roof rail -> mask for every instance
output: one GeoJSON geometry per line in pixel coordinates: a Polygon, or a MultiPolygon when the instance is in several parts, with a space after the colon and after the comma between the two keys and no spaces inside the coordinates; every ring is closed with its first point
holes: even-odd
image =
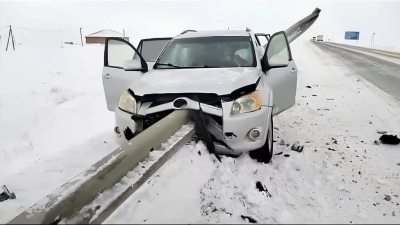
{"type": "Polygon", "coordinates": [[[195,30],[186,30],[184,31],[180,34],[184,34],[188,32],[198,32],[195,30]]]}
{"type": "Polygon", "coordinates": [[[246,27],[246,32],[250,32],[251,31],[250,28],[246,27]]]}

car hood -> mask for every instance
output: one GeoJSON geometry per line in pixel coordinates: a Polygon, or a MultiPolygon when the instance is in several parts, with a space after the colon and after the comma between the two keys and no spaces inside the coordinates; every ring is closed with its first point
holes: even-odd
{"type": "Polygon", "coordinates": [[[220,95],[224,95],[232,93],[235,90],[248,85],[253,84],[258,80],[260,73],[257,68],[249,68],[239,67],[237,68],[213,68],[179,69],[156,69],[144,74],[141,78],[132,82],[128,87],[137,95],[142,96],[148,94],[179,93],[214,93],[220,95]]]}

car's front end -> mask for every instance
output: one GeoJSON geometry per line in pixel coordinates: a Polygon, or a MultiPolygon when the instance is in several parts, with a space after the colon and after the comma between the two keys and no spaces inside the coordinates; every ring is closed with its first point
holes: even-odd
{"type": "Polygon", "coordinates": [[[135,96],[132,91],[128,91],[121,96],[120,106],[115,111],[116,126],[115,131],[118,137],[120,144],[124,143],[132,138],[142,131],[146,129],[175,110],[189,110],[192,119],[194,120],[197,113],[201,110],[204,115],[206,129],[212,136],[217,152],[223,154],[237,154],[260,148],[265,144],[268,124],[268,119],[272,112],[271,107],[262,106],[261,93],[257,90],[236,99],[226,96],[219,96],[215,94],[193,93],[183,94],[156,94],[144,96],[135,96]],[[136,109],[132,109],[131,105],[136,105],[136,109]]]}
{"type": "Polygon", "coordinates": [[[211,136],[217,152],[224,154],[238,154],[260,148],[266,143],[267,129],[272,110],[267,103],[266,94],[262,84],[258,85],[262,75],[261,66],[257,63],[259,59],[256,53],[253,40],[247,32],[225,34],[220,36],[203,36],[196,34],[188,34],[184,37],[174,39],[166,48],[157,61],[153,70],[147,73],[140,79],[131,84],[126,92],[121,95],[119,106],[115,111],[116,123],[115,131],[121,143],[125,142],[166,116],[174,110],[189,110],[194,121],[198,113],[202,113],[204,117],[203,125],[211,136]]]}

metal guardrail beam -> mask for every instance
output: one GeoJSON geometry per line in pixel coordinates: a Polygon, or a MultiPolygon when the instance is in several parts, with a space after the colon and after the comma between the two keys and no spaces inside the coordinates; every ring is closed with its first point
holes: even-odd
{"type": "MultiPolygon", "coordinates": [[[[141,133],[124,145],[120,147],[96,163],[87,170],[77,176],[60,187],[40,201],[26,210],[9,222],[9,224],[53,224],[64,218],[69,219],[78,213],[84,206],[88,205],[96,198],[98,194],[118,183],[128,172],[132,170],[147,157],[152,149],[160,149],[161,145],[180,129],[184,125],[188,123],[188,111],[184,110],[175,111],[141,133]]],[[[97,221],[104,220],[119,205],[131,194],[133,189],[132,188],[125,193],[123,198],[119,198],[110,205],[110,210],[103,210],[104,214],[98,217],[97,221]]],[[[155,172],[154,167],[145,178],[138,180],[142,182],[155,172]]],[[[168,158],[167,156],[161,159],[165,162],[168,158]]],[[[158,168],[164,163],[160,162],[158,168]]],[[[135,185],[137,189],[141,185],[135,185]]],[[[178,143],[182,145],[182,142],[178,143]]]]}

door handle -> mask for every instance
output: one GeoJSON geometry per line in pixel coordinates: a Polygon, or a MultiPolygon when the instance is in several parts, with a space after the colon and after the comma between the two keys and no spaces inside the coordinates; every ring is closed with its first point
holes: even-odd
{"type": "Polygon", "coordinates": [[[109,79],[111,79],[112,78],[110,74],[106,74],[105,76],[104,74],[104,78],[109,79]]]}
{"type": "Polygon", "coordinates": [[[296,72],[296,68],[292,68],[291,71],[292,73],[296,72]]]}

